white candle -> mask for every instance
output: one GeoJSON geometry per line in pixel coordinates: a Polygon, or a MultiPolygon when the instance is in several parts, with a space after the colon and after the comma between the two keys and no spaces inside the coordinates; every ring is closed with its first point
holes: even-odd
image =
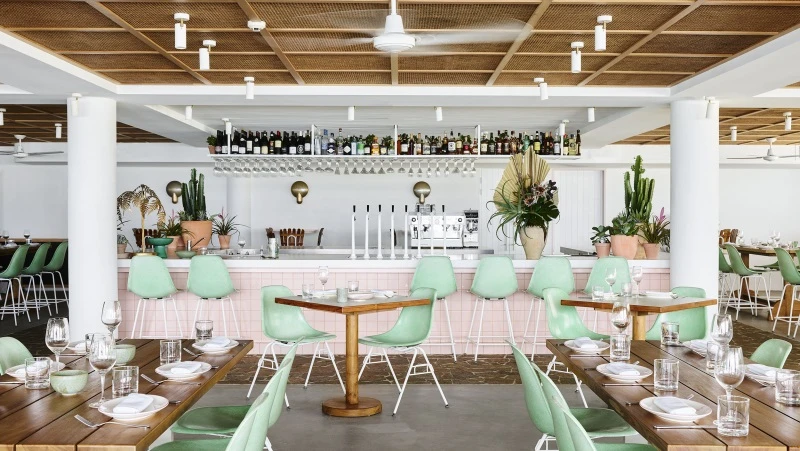
{"type": "Polygon", "coordinates": [[[367,260],[370,259],[369,252],[369,206],[368,204],[366,209],[365,224],[365,243],[363,259],[367,260]]]}
{"type": "Polygon", "coordinates": [[[405,205],[404,226],[404,250],[403,259],[409,259],[410,257],[408,253],[408,234],[409,222],[408,207],[409,206],[405,205]]]}
{"type": "Polygon", "coordinates": [[[353,206],[353,211],[351,225],[351,253],[349,257],[351,259],[356,259],[357,257],[355,249],[356,244],[355,243],[355,233],[356,211],[356,205],[353,206]]]}
{"type": "Polygon", "coordinates": [[[395,248],[395,234],[394,211],[394,205],[391,206],[390,225],[390,259],[396,259],[395,248]]]}
{"type": "Polygon", "coordinates": [[[445,205],[442,205],[442,211],[443,231],[444,235],[443,236],[443,255],[447,255],[446,248],[447,250],[446,244],[447,234],[446,236],[447,229],[446,218],[445,209],[445,205]]]}
{"type": "Polygon", "coordinates": [[[377,230],[378,230],[377,237],[377,244],[378,242],[377,251],[377,259],[383,259],[382,250],[382,207],[379,203],[378,209],[378,213],[377,230]]]}

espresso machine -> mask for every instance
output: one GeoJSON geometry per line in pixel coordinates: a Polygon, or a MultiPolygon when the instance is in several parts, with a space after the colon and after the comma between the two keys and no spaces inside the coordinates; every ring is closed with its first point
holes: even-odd
{"type": "Polygon", "coordinates": [[[479,248],[479,238],[478,234],[479,228],[479,216],[478,210],[465,210],[464,212],[465,224],[462,230],[462,247],[467,248],[479,248]]]}
{"type": "MultiPolygon", "coordinates": [[[[446,215],[436,211],[436,206],[429,204],[417,204],[419,215],[415,212],[409,215],[410,247],[414,248],[418,246],[429,249],[432,238],[434,248],[460,248],[465,247],[463,241],[467,219],[464,214],[446,215]]],[[[477,248],[477,237],[473,246],[477,248]]],[[[477,223],[474,228],[477,232],[477,223]]]]}

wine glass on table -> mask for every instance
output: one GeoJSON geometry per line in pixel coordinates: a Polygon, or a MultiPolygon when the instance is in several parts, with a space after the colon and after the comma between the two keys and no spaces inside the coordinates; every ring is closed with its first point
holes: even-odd
{"type": "Polygon", "coordinates": [[[246,242],[244,239],[240,238],[237,242],[237,243],[240,248],[240,252],[239,253],[241,258],[244,254],[243,253],[243,250],[246,244],[246,242]]]}
{"type": "Polygon", "coordinates": [[[116,362],[116,353],[115,342],[112,336],[108,334],[94,334],[92,338],[88,352],[90,365],[97,371],[100,376],[101,398],[88,406],[96,409],[105,402],[104,393],[105,381],[105,377],[108,371],[113,367],[116,362]]]}
{"type": "Polygon", "coordinates": [[[324,292],[325,288],[325,284],[328,282],[329,271],[327,266],[320,266],[318,269],[318,278],[322,285],[322,289],[324,292]]]}
{"type": "Polygon", "coordinates": [[[617,273],[616,268],[608,268],[605,275],[605,280],[609,286],[613,298],[614,295],[613,286],[616,282],[617,278],[617,273]]]}
{"type": "Polygon", "coordinates": [[[611,314],[611,321],[613,326],[618,329],[619,333],[624,333],[630,323],[630,311],[629,304],[624,301],[618,301],[613,303],[611,314]]]}
{"type": "Polygon", "coordinates": [[[113,337],[115,331],[122,320],[121,305],[120,301],[107,301],[103,303],[101,315],[101,322],[108,328],[109,332],[113,337]]]}
{"type": "Polygon", "coordinates": [[[31,234],[29,229],[25,229],[23,233],[23,237],[24,237],[27,244],[30,244],[30,240],[31,234]]]}
{"type": "Polygon", "coordinates": [[[635,297],[639,298],[640,294],[640,284],[643,279],[643,271],[641,266],[632,266],[631,276],[636,285],[635,297]]]}
{"type": "Polygon", "coordinates": [[[45,342],[48,348],[55,354],[57,368],[59,362],[60,354],[66,349],[69,344],[69,326],[67,318],[51,318],[47,321],[45,342]]]}
{"type": "MultiPolygon", "coordinates": [[[[743,358],[742,347],[734,346],[721,345],[717,352],[714,370],[714,375],[717,382],[725,389],[727,398],[730,399],[732,395],[732,391],[743,382],[745,375],[745,367],[743,358]]],[[[724,420],[727,418],[720,418],[716,421],[724,420]]]]}
{"type": "Polygon", "coordinates": [[[721,345],[727,345],[732,340],[733,334],[732,317],[728,314],[718,314],[713,315],[710,335],[713,340],[721,345]]]}

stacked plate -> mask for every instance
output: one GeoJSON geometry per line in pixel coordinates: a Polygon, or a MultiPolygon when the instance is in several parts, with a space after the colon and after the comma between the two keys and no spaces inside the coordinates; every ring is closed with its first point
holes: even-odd
{"type": "MultiPolygon", "coordinates": [[[[675,398],[675,400],[679,400],[689,408],[688,410],[694,409],[694,413],[669,413],[656,405],[656,401],[657,397],[649,397],[640,401],[639,405],[648,412],[653,414],[662,419],[675,422],[688,423],[698,420],[712,413],[712,410],[709,406],[690,400],[675,398]]],[[[663,397],[663,400],[674,397],[663,397]]]]}
{"type": "Polygon", "coordinates": [[[240,344],[235,340],[230,340],[229,343],[222,347],[218,346],[207,346],[205,341],[197,341],[192,344],[192,347],[199,350],[205,354],[223,354],[228,352],[232,349],[238,346],[240,344]]]}
{"type": "MultiPolygon", "coordinates": [[[[26,365],[22,364],[11,367],[6,370],[5,374],[19,380],[24,381],[25,379],[25,366],[26,365]]],[[[51,361],[51,373],[54,372],[63,370],[66,366],[63,362],[56,363],[55,361],[51,361]]]]}
{"type": "Polygon", "coordinates": [[[578,353],[585,354],[597,354],[608,349],[611,345],[600,340],[591,340],[597,347],[582,347],[577,344],[575,340],[568,340],[563,344],[573,351],[578,353]]]}
{"type": "Polygon", "coordinates": [[[200,364],[199,368],[190,373],[177,373],[172,371],[172,369],[178,367],[179,365],[194,362],[177,362],[158,366],[155,371],[160,375],[166,378],[176,380],[187,380],[195,378],[210,370],[211,369],[211,365],[205,362],[195,362],[200,364]]]}
{"type": "Polygon", "coordinates": [[[650,376],[654,373],[649,368],[625,363],[611,363],[609,364],[602,364],[597,366],[596,370],[603,375],[615,381],[633,383],[640,381],[645,378],[650,376]]]}
{"type": "Polygon", "coordinates": [[[160,396],[147,394],[142,396],[152,397],[153,401],[150,405],[141,412],[137,413],[114,413],[113,411],[115,406],[122,402],[125,398],[121,397],[104,402],[99,408],[99,412],[116,420],[125,421],[131,421],[140,420],[151,416],[163,409],[169,404],[168,400],[160,396]]]}

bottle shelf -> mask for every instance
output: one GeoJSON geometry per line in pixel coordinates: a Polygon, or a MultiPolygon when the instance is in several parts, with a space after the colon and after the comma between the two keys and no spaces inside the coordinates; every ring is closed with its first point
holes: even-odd
{"type": "MultiPolygon", "coordinates": [[[[418,160],[479,160],[492,161],[507,160],[512,155],[490,155],[468,154],[426,155],[307,155],[303,154],[299,155],[273,154],[210,154],[209,157],[215,161],[250,160],[270,160],[297,159],[326,160],[330,159],[339,160],[390,160],[395,161],[418,160]]],[[[545,160],[578,160],[583,156],[569,155],[538,155],[545,160]]]]}

